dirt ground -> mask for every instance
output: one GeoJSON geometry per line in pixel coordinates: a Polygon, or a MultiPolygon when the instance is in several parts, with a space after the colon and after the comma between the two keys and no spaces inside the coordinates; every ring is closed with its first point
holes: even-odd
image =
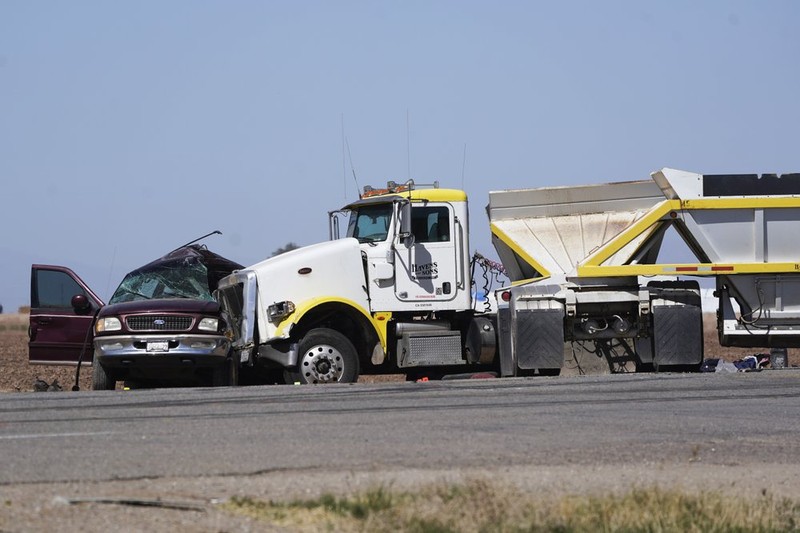
{"type": "MultiPolygon", "coordinates": [[[[51,385],[55,382],[64,390],[70,390],[75,383],[76,367],[66,367],[28,364],[27,339],[28,316],[24,314],[0,314],[0,392],[33,392],[36,380],[41,380],[51,385]]],[[[706,332],[705,341],[705,358],[721,358],[731,361],[759,352],[756,348],[723,348],[719,344],[713,315],[706,315],[704,323],[706,332]]],[[[582,372],[589,374],[608,373],[606,362],[590,354],[578,354],[575,359],[569,349],[565,353],[566,363],[561,375],[576,375],[582,372]]],[[[81,390],[91,390],[91,366],[81,367],[79,385],[81,390]]],[[[402,379],[398,376],[362,377],[362,381],[392,381],[402,379]]],[[[796,364],[790,351],[789,362],[796,364]]]]}
{"type": "MultiPolygon", "coordinates": [[[[37,378],[45,381],[51,386],[55,380],[65,390],[70,390],[75,382],[76,368],[44,365],[28,365],[28,358],[27,337],[28,316],[21,314],[1,314],[0,319],[0,392],[32,392],[37,378]]],[[[80,385],[81,390],[91,390],[91,365],[81,368],[80,385]]]]}

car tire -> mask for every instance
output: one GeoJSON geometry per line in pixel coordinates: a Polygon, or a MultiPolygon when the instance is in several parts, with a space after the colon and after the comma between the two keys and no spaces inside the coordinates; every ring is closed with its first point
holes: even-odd
{"type": "Polygon", "coordinates": [[[285,371],[284,376],[286,383],[291,384],[351,383],[357,381],[359,373],[359,362],[356,350],[348,338],[337,331],[326,328],[318,328],[310,331],[300,340],[298,347],[298,363],[296,367],[285,371]]]}
{"type": "Polygon", "coordinates": [[[228,357],[223,363],[212,370],[212,386],[216,387],[229,386],[238,386],[239,382],[239,369],[237,363],[233,357],[228,357]]]}
{"type": "Polygon", "coordinates": [[[96,355],[93,358],[92,368],[93,366],[93,373],[92,386],[93,390],[115,390],[116,386],[116,380],[108,369],[105,368],[99,361],[96,355]]]}

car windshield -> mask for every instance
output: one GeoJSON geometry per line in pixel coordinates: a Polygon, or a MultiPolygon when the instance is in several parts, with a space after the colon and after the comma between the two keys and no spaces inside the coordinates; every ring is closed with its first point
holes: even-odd
{"type": "Polygon", "coordinates": [[[369,205],[360,207],[351,214],[349,223],[347,236],[357,238],[360,243],[365,243],[385,241],[388,235],[389,228],[392,218],[392,203],[384,203],[386,204],[369,205]]]}
{"type": "Polygon", "coordinates": [[[188,261],[184,259],[178,261],[163,263],[153,267],[140,269],[130,273],[125,277],[110,299],[110,304],[140,300],[164,299],[173,298],[186,298],[204,300],[213,300],[209,286],[207,267],[201,261],[188,261]]]}

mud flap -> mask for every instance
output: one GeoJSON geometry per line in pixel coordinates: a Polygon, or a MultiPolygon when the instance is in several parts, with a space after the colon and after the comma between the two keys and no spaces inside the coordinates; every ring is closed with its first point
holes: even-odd
{"type": "Polygon", "coordinates": [[[561,369],[564,363],[564,332],[563,309],[545,309],[527,310],[521,309],[516,312],[515,321],[515,334],[513,335],[514,349],[517,367],[524,370],[543,369],[561,369]]]}
{"type": "Polygon", "coordinates": [[[654,306],[652,310],[654,335],[653,342],[653,363],[656,369],[673,366],[684,367],[695,366],[699,367],[703,359],[703,331],[702,312],[700,306],[686,305],[684,306],[654,306]]]}

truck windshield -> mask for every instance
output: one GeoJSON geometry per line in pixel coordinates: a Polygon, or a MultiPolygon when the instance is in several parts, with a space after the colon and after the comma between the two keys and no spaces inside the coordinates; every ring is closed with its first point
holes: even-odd
{"type": "Polygon", "coordinates": [[[186,298],[204,300],[213,300],[209,287],[207,267],[199,261],[191,261],[181,260],[170,263],[163,263],[155,267],[137,270],[128,274],[114,293],[109,302],[111,304],[139,300],[163,299],[172,298],[186,298]]]}
{"type": "Polygon", "coordinates": [[[365,206],[361,206],[351,214],[349,221],[347,236],[355,238],[361,243],[379,242],[387,240],[390,225],[392,218],[392,203],[365,206]]]}

